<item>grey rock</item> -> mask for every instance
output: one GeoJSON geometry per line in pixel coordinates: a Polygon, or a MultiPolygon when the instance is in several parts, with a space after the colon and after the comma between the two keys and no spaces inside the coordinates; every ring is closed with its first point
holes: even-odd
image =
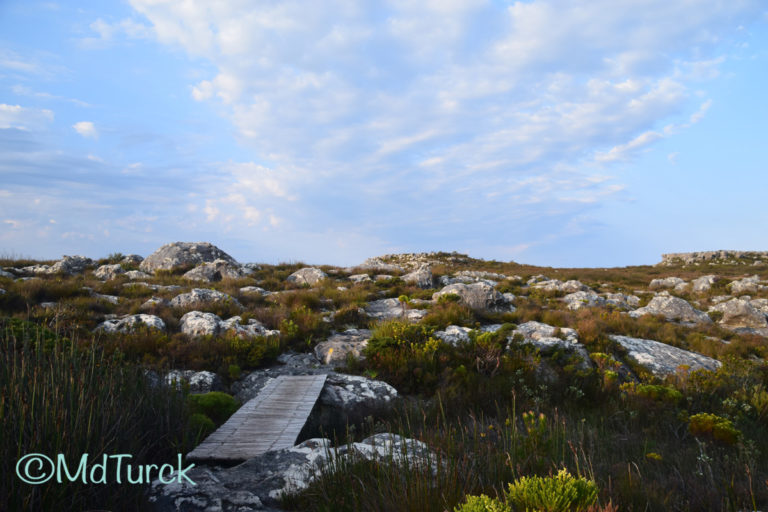
{"type": "Polygon", "coordinates": [[[153,273],[159,270],[170,270],[179,266],[196,265],[203,263],[212,262],[218,259],[224,260],[234,265],[238,264],[232,257],[212,244],[205,242],[175,242],[164,245],[141,262],[140,266],[140,270],[147,273],[153,273]]]}
{"type": "Polygon", "coordinates": [[[434,337],[438,338],[451,345],[456,346],[469,342],[470,338],[469,333],[473,330],[470,328],[453,325],[448,325],[445,330],[435,331],[433,334],[434,337]]]}
{"type": "Polygon", "coordinates": [[[223,381],[217,374],[209,371],[172,370],[165,375],[164,380],[170,387],[175,384],[180,387],[182,383],[188,383],[190,392],[195,393],[207,393],[213,391],[226,391],[223,381]]]}
{"type": "Polygon", "coordinates": [[[414,284],[423,289],[429,289],[433,287],[433,276],[431,271],[431,267],[427,264],[423,264],[416,270],[401,277],[404,282],[414,284]]]}
{"type": "Polygon", "coordinates": [[[731,295],[718,295],[720,296],[715,296],[710,299],[712,304],[719,304],[719,303],[727,301],[733,298],[731,295]]]}
{"type": "Polygon", "coordinates": [[[511,306],[505,297],[491,286],[482,282],[477,282],[468,284],[457,283],[446,286],[432,296],[433,300],[438,300],[440,296],[454,294],[460,296],[460,302],[473,309],[481,310],[500,311],[511,311],[511,306]]]}
{"type": "Polygon", "coordinates": [[[562,301],[567,302],[567,309],[576,310],[587,307],[597,307],[605,305],[606,301],[603,297],[600,297],[595,291],[580,291],[571,293],[562,298],[562,301]]]}
{"type": "Polygon", "coordinates": [[[280,334],[280,330],[268,330],[257,319],[249,319],[247,324],[241,324],[242,320],[240,316],[235,316],[221,322],[220,327],[220,331],[231,331],[241,337],[275,336],[280,334]]]}
{"type": "Polygon", "coordinates": [[[120,262],[121,263],[127,265],[137,265],[141,263],[144,259],[142,256],[135,254],[131,254],[124,256],[120,262]]]}
{"type": "Polygon", "coordinates": [[[221,329],[221,318],[212,313],[196,311],[190,311],[182,316],[180,320],[180,329],[182,333],[192,337],[205,336],[214,336],[218,335],[221,329]]]}
{"type": "Polygon", "coordinates": [[[710,311],[714,311],[723,312],[723,317],[717,322],[727,327],[736,328],[763,328],[768,327],[768,323],[765,313],[755,308],[749,301],[735,298],[725,302],[720,303],[710,308],[710,311]]]}
{"type": "Polygon", "coordinates": [[[4,270],[0,269],[0,278],[13,279],[16,277],[15,275],[11,273],[4,270]]]}
{"type": "Polygon", "coordinates": [[[319,343],[314,347],[314,352],[317,359],[327,365],[344,364],[350,355],[359,360],[363,359],[363,351],[367,345],[371,335],[371,331],[366,329],[349,329],[341,333],[335,334],[326,340],[319,343]]]}
{"type": "Polygon", "coordinates": [[[216,282],[225,279],[239,279],[245,277],[251,273],[251,271],[246,271],[238,265],[222,259],[218,259],[209,263],[204,263],[188,271],[182,276],[184,279],[205,282],[216,282]]]}
{"type": "Polygon", "coordinates": [[[754,299],[750,300],[750,304],[757,310],[764,314],[768,315],[768,299],[762,298],[758,299],[754,299]]]}
{"type": "Polygon", "coordinates": [[[397,298],[389,298],[370,302],[365,308],[366,314],[370,317],[380,320],[396,319],[400,318],[412,321],[419,321],[428,313],[427,310],[417,309],[411,309],[403,305],[397,298]]]}
{"type": "Polygon", "coordinates": [[[756,293],[763,290],[768,289],[766,286],[761,284],[759,277],[760,276],[755,275],[739,280],[732,281],[728,286],[730,288],[733,295],[741,295],[747,293],[756,293]]]}
{"type": "Polygon", "coordinates": [[[576,330],[571,328],[559,328],[546,324],[533,321],[529,321],[518,326],[511,334],[509,338],[510,346],[515,335],[519,335],[523,338],[522,343],[532,345],[540,352],[546,353],[556,349],[562,349],[575,354],[582,360],[578,365],[579,369],[586,370],[592,368],[592,363],[588,352],[584,346],[578,342],[578,335],[576,330]]]}
{"type": "Polygon", "coordinates": [[[686,282],[684,280],[678,277],[669,277],[665,278],[661,278],[652,280],[649,285],[649,289],[653,290],[662,289],[670,289],[675,287],[680,284],[684,284],[686,282]]]}
{"type": "Polygon", "coordinates": [[[375,258],[370,258],[366,259],[363,263],[354,268],[370,270],[381,272],[390,273],[390,272],[399,273],[404,272],[404,268],[400,265],[385,263],[381,258],[377,257],[375,258]]]}
{"type": "Polygon", "coordinates": [[[114,304],[118,304],[119,302],[119,298],[118,296],[102,294],[91,292],[91,296],[97,299],[105,301],[114,304]]]}
{"type": "Polygon", "coordinates": [[[231,303],[242,309],[242,306],[236,299],[225,293],[216,290],[195,288],[189,292],[178,295],[170,301],[171,306],[183,308],[195,305],[222,303],[231,303]]]}
{"type": "Polygon", "coordinates": [[[170,301],[167,299],[161,297],[157,297],[153,296],[142,304],[140,307],[140,310],[148,310],[157,307],[166,307],[170,306],[170,301]]]}
{"type": "Polygon", "coordinates": [[[129,315],[114,319],[107,320],[98,325],[95,330],[100,332],[113,333],[117,332],[124,333],[133,331],[144,328],[164,331],[166,327],[162,319],[154,315],[138,314],[133,315],[129,315]]]}
{"type": "Polygon", "coordinates": [[[535,282],[531,285],[534,288],[546,291],[554,291],[568,293],[572,293],[580,291],[590,291],[589,287],[576,280],[571,280],[564,282],[562,282],[556,279],[550,279],[545,281],[535,282]]]}
{"type": "Polygon", "coordinates": [[[640,298],[635,295],[628,295],[621,293],[607,293],[604,295],[606,304],[611,305],[618,308],[627,310],[637,308],[640,302],[640,298]]]}
{"type": "Polygon", "coordinates": [[[703,355],[685,350],[652,340],[641,339],[618,335],[608,336],[627,350],[630,358],[659,377],[675,373],[680,365],[686,365],[692,370],[706,370],[715,371],[722,365],[719,361],[703,355]]]}
{"type": "Polygon", "coordinates": [[[130,270],[132,271],[126,271],[124,275],[130,279],[130,280],[147,279],[151,277],[150,275],[144,272],[135,270],[130,270]]]}
{"type": "Polygon", "coordinates": [[[50,269],[50,274],[65,274],[69,275],[80,274],[89,266],[93,264],[93,261],[89,258],[83,256],[79,256],[65,256],[59,261],[53,264],[50,269]]]}
{"type": "Polygon", "coordinates": [[[692,289],[693,293],[706,293],[710,291],[712,287],[719,279],[719,277],[715,275],[706,275],[691,281],[692,289]]]}
{"type": "Polygon", "coordinates": [[[630,312],[629,315],[635,318],[648,314],[663,315],[667,320],[694,323],[711,323],[711,320],[707,314],[694,308],[686,301],[680,298],[661,293],[653,298],[648,305],[630,312]]]}
{"type": "Polygon", "coordinates": [[[4,289],[0,288],[0,295],[6,294],[6,291],[4,289]]]}
{"type": "Polygon", "coordinates": [[[247,286],[239,288],[239,293],[242,295],[256,295],[267,296],[272,293],[260,287],[254,286],[247,286]]]}
{"type": "Polygon", "coordinates": [[[371,282],[372,280],[368,274],[355,274],[349,276],[350,281],[357,284],[360,283],[371,282]]]}
{"type": "Polygon", "coordinates": [[[312,286],[316,284],[327,277],[327,274],[320,269],[312,267],[307,267],[296,271],[286,278],[286,281],[295,283],[301,285],[307,285],[312,286]]]}
{"type": "Polygon", "coordinates": [[[395,276],[388,274],[378,274],[374,276],[374,280],[377,281],[386,281],[394,278],[395,276]]]}
{"type": "Polygon", "coordinates": [[[101,280],[109,280],[114,279],[125,272],[120,264],[114,264],[110,265],[103,265],[97,268],[93,273],[95,277],[101,280]]]}

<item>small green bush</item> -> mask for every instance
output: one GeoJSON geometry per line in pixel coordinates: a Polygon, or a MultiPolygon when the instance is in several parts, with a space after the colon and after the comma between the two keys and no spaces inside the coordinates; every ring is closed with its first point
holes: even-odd
{"type": "Polygon", "coordinates": [[[222,392],[213,391],[203,394],[197,394],[189,395],[188,399],[193,413],[199,413],[203,414],[212,420],[217,424],[222,424],[238,409],[239,405],[237,401],[230,395],[222,392]]]}
{"type": "Polygon", "coordinates": [[[463,504],[454,508],[454,512],[512,512],[512,509],[506,504],[497,499],[484,495],[474,496],[470,495],[466,497],[466,502],[463,504]]]}
{"type": "Polygon", "coordinates": [[[598,490],[596,485],[593,481],[582,478],[576,478],[570,475],[566,469],[561,469],[556,476],[542,477],[535,476],[523,477],[509,485],[506,495],[508,502],[513,504],[517,510],[544,512],[580,512],[585,510],[596,502],[598,490]]]}
{"type": "Polygon", "coordinates": [[[726,418],[721,417],[714,414],[706,413],[700,413],[689,417],[689,430],[691,434],[698,438],[711,439],[726,445],[732,445],[736,443],[741,436],[741,432],[735,428],[732,422],[726,418]]]}

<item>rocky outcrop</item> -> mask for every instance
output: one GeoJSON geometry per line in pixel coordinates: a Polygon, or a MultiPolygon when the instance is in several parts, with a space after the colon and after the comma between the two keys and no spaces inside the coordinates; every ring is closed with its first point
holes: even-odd
{"type": "Polygon", "coordinates": [[[126,265],[138,265],[145,259],[141,256],[136,254],[130,254],[125,256],[121,259],[120,263],[126,265]]]}
{"type": "MultiPolygon", "coordinates": [[[[414,466],[433,467],[436,463],[436,457],[424,442],[389,434],[377,434],[357,443],[334,447],[329,439],[313,438],[291,448],[267,452],[233,467],[198,466],[185,473],[190,481],[177,477],[181,482],[166,484],[158,480],[152,482],[149,499],[156,512],[168,512],[182,510],[186,512],[234,511],[242,512],[279,506],[279,499],[283,494],[299,491],[307,487],[320,472],[320,468],[339,458],[351,458],[355,460],[374,460],[414,466]]],[[[166,480],[174,480],[174,474],[165,475],[166,480]]]]}
{"type": "Polygon", "coordinates": [[[760,291],[768,289],[768,286],[762,285],[759,276],[755,275],[739,280],[732,281],[728,285],[733,295],[740,295],[750,293],[756,293],[760,291]]]}
{"type": "Polygon", "coordinates": [[[692,323],[711,323],[711,320],[707,314],[692,307],[688,302],[683,299],[669,295],[664,292],[654,297],[647,306],[634,310],[628,314],[635,318],[648,314],[660,315],[664,316],[667,320],[692,323]]]}
{"type": "Polygon", "coordinates": [[[412,309],[395,298],[388,299],[382,299],[370,302],[365,308],[366,314],[370,317],[378,320],[401,319],[412,321],[420,321],[429,311],[421,309],[412,309]]]}
{"type": "Polygon", "coordinates": [[[668,289],[672,289],[679,285],[687,283],[686,281],[678,277],[668,277],[664,278],[653,279],[649,284],[649,290],[668,289]]]}
{"type": "Polygon", "coordinates": [[[170,300],[170,306],[175,307],[184,308],[192,306],[204,304],[229,303],[241,308],[243,307],[236,299],[225,293],[211,289],[202,289],[196,288],[187,293],[180,294],[170,300]]]}
{"type": "Polygon", "coordinates": [[[555,279],[547,279],[545,280],[535,282],[530,285],[532,288],[539,289],[550,292],[555,292],[572,293],[580,291],[590,291],[589,287],[576,280],[570,280],[565,282],[555,279]]]}
{"type": "Polygon", "coordinates": [[[93,264],[92,260],[83,256],[68,256],[64,255],[62,259],[50,266],[46,265],[36,265],[24,267],[19,270],[26,275],[54,275],[58,274],[73,275],[83,273],[87,267],[93,264]]]}
{"type": "Polygon", "coordinates": [[[299,285],[307,285],[312,286],[316,284],[327,277],[327,274],[320,269],[312,267],[307,267],[296,271],[286,278],[286,281],[295,283],[299,285]]]}
{"type": "Polygon", "coordinates": [[[706,370],[715,371],[721,366],[720,362],[709,357],[655,341],[618,335],[613,335],[609,337],[628,351],[628,357],[638,364],[644,367],[656,376],[661,377],[675,373],[680,365],[684,365],[692,370],[706,370]]]}
{"type": "Polygon", "coordinates": [[[260,287],[254,286],[247,286],[239,289],[239,293],[242,295],[255,295],[266,296],[272,293],[260,287]]]}
{"type": "Polygon", "coordinates": [[[452,325],[448,325],[445,330],[434,331],[433,336],[451,345],[456,346],[469,342],[470,338],[469,334],[472,330],[471,328],[452,325]]]}
{"type": "Polygon", "coordinates": [[[209,263],[204,263],[188,271],[182,276],[184,279],[205,282],[217,282],[226,279],[239,279],[247,276],[253,272],[249,269],[244,268],[223,259],[218,259],[209,263]]]}
{"type": "Polygon", "coordinates": [[[710,308],[709,311],[714,311],[721,312],[723,315],[718,323],[727,327],[734,328],[763,328],[768,327],[768,323],[765,313],[755,308],[750,301],[734,298],[726,302],[722,302],[710,308]]]}
{"type": "Polygon", "coordinates": [[[356,284],[366,283],[367,282],[371,282],[372,280],[368,274],[355,274],[349,276],[349,280],[356,284]]]}
{"type": "Polygon", "coordinates": [[[431,267],[427,264],[423,264],[416,270],[403,276],[402,275],[402,280],[408,283],[414,284],[423,289],[428,289],[433,288],[433,276],[431,271],[431,267]]]}
{"type": "Polygon", "coordinates": [[[120,264],[112,264],[108,265],[103,265],[97,268],[93,273],[96,278],[102,280],[110,280],[115,279],[120,275],[125,273],[125,271],[120,264]]]}
{"type": "Polygon", "coordinates": [[[629,295],[621,293],[605,293],[605,303],[617,308],[627,310],[633,309],[638,307],[640,303],[640,298],[634,295],[629,295]]]}
{"type": "Polygon", "coordinates": [[[162,319],[153,315],[139,314],[129,315],[119,318],[107,320],[103,322],[96,327],[96,331],[110,333],[114,333],[118,332],[123,333],[134,331],[140,329],[148,329],[165,330],[166,326],[162,319]]]}
{"type": "Polygon", "coordinates": [[[366,329],[349,329],[341,333],[335,334],[326,340],[319,343],[315,346],[314,351],[317,359],[327,365],[333,365],[344,364],[350,355],[359,360],[363,358],[363,351],[367,345],[371,335],[371,331],[366,329]]]}
{"type": "Polygon", "coordinates": [[[697,293],[705,293],[709,292],[714,284],[719,280],[718,276],[714,275],[707,275],[695,279],[691,281],[691,288],[692,292],[697,293]]]}
{"type": "Polygon", "coordinates": [[[433,294],[432,298],[436,301],[442,296],[447,295],[457,295],[461,303],[473,309],[479,310],[500,311],[514,311],[514,307],[509,303],[509,299],[500,293],[491,286],[482,282],[476,282],[468,284],[457,283],[446,286],[439,291],[433,294]]]}
{"type": "Polygon", "coordinates": [[[147,279],[151,277],[150,275],[144,272],[135,270],[130,270],[132,271],[127,271],[123,274],[131,280],[134,280],[147,279]]]}
{"type": "Polygon", "coordinates": [[[188,385],[190,393],[207,393],[213,391],[226,391],[223,381],[217,374],[209,371],[171,370],[165,375],[164,380],[167,385],[173,386],[174,384],[180,388],[184,384],[188,385]]]}
{"type": "Polygon", "coordinates": [[[233,265],[237,265],[237,262],[229,255],[212,244],[205,242],[175,242],[164,245],[142,261],[139,267],[141,271],[152,274],[159,270],[171,270],[177,267],[189,266],[212,262],[219,259],[223,260],[233,265]]]}
{"type": "Polygon", "coordinates": [[[662,254],[662,261],[656,266],[667,266],[684,264],[688,265],[692,264],[713,263],[733,264],[744,263],[768,258],[768,252],[740,251],[719,250],[717,251],[707,251],[683,253],[674,253],[662,254]]]}
{"type": "Polygon", "coordinates": [[[153,296],[142,304],[140,307],[140,310],[145,311],[160,307],[166,307],[170,306],[170,301],[167,299],[161,297],[157,297],[153,296]]]}
{"type": "Polygon", "coordinates": [[[571,328],[561,328],[538,322],[530,321],[520,325],[510,334],[508,347],[513,345],[515,338],[522,337],[521,343],[531,345],[544,354],[558,349],[573,353],[581,360],[578,365],[578,369],[587,370],[593,366],[588,352],[584,346],[578,342],[578,335],[576,330],[571,328]]]}
{"type": "Polygon", "coordinates": [[[181,332],[191,337],[206,336],[216,336],[229,331],[239,336],[244,337],[272,336],[279,335],[279,331],[266,329],[261,323],[254,319],[250,319],[246,325],[241,324],[242,320],[240,316],[235,316],[224,321],[216,314],[197,311],[191,311],[182,316],[180,320],[180,328],[181,332]]]}
{"type": "Polygon", "coordinates": [[[567,308],[573,310],[590,307],[597,307],[605,305],[606,300],[593,291],[580,291],[571,293],[560,299],[567,304],[567,308]]]}
{"type": "Polygon", "coordinates": [[[13,279],[16,277],[15,275],[11,273],[4,270],[0,269],[0,278],[13,279]]]}
{"type": "Polygon", "coordinates": [[[389,273],[391,272],[398,273],[404,272],[404,268],[402,266],[385,262],[381,257],[377,257],[367,259],[361,264],[353,268],[389,273]]]}

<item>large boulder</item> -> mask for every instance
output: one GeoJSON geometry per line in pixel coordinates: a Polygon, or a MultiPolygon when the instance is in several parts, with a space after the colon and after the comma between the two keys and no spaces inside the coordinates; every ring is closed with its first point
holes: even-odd
{"type": "Polygon", "coordinates": [[[635,318],[648,314],[660,315],[664,316],[667,320],[691,323],[711,323],[711,320],[707,314],[694,308],[685,300],[678,297],[671,296],[663,292],[654,297],[646,306],[630,312],[629,315],[635,318]]]}
{"type": "Polygon", "coordinates": [[[112,264],[108,265],[103,265],[97,268],[93,273],[96,278],[102,280],[111,280],[116,278],[120,275],[125,273],[125,271],[120,264],[112,264]]]}
{"type": "Polygon", "coordinates": [[[661,377],[675,373],[680,365],[684,365],[693,370],[706,370],[715,371],[721,366],[720,362],[712,358],[665,344],[657,341],[617,335],[608,336],[628,351],[628,357],[638,364],[646,368],[656,376],[661,377]]]}
{"type": "Polygon", "coordinates": [[[253,271],[232,263],[223,259],[218,259],[209,263],[204,263],[188,271],[182,276],[184,279],[205,282],[216,282],[225,279],[239,279],[247,276],[253,272],[253,271]]]}
{"type": "Polygon", "coordinates": [[[236,299],[225,293],[211,289],[202,289],[196,288],[189,292],[178,295],[169,301],[172,307],[186,308],[190,306],[203,304],[230,303],[242,308],[242,306],[236,299]]]}
{"type": "Polygon", "coordinates": [[[314,352],[318,360],[328,365],[339,364],[344,364],[350,355],[358,360],[363,359],[363,351],[367,345],[371,335],[371,331],[366,329],[348,329],[342,333],[338,333],[319,343],[314,347],[314,352]]]}
{"type": "Polygon", "coordinates": [[[420,321],[429,311],[422,309],[412,309],[395,298],[389,298],[372,301],[365,307],[365,311],[368,316],[377,320],[402,319],[412,321],[420,321]]]}
{"type": "Polygon", "coordinates": [[[237,336],[244,337],[273,336],[279,334],[279,331],[271,330],[267,330],[261,323],[254,319],[250,319],[247,324],[241,324],[242,320],[240,316],[235,316],[225,320],[214,314],[198,311],[191,311],[182,316],[180,320],[180,328],[181,332],[191,337],[204,336],[215,336],[229,331],[237,336]]]}
{"type": "Polygon", "coordinates": [[[164,245],[141,262],[140,266],[140,270],[147,273],[153,273],[159,270],[170,270],[178,267],[196,265],[203,263],[212,262],[219,259],[223,260],[237,266],[237,262],[229,255],[212,244],[205,242],[175,242],[164,245]]]}
{"type": "Polygon", "coordinates": [[[423,264],[416,270],[403,276],[402,275],[402,280],[407,283],[415,284],[417,286],[423,289],[428,289],[433,288],[433,276],[431,271],[431,267],[427,264],[423,264]]]}
{"type": "Polygon", "coordinates": [[[724,314],[718,323],[731,328],[763,328],[768,327],[768,323],[765,313],[755,308],[748,300],[734,298],[728,301],[720,303],[710,308],[709,311],[716,311],[724,314]]]}
{"type": "Polygon", "coordinates": [[[440,296],[449,295],[457,295],[462,303],[470,308],[478,310],[503,311],[509,311],[512,309],[507,298],[488,284],[483,282],[469,283],[471,284],[456,283],[446,286],[432,295],[433,300],[438,300],[440,296]]]}
{"type": "Polygon", "coordinates": [[[103,322],[96,327],[96,331],[111,333],[120,332],[122,333],[129,332],[144,328],[164,331],[166,327],[162,319],[154,315],[138,314],[125,316],[120,318],[107,320],[103,322]]]}
{"type": "Polygon", "coordinates": [[[307,267],[296,271],[286,278],[286,281],[295,283],[299,285],[307,285],[312,286],[316,284],[327,277],[327,274],[320,269],[312,267],[307,267]]]}
{"type": "Polygon", "coordinates": [[[731,282],[728,286],[730,288],[733,295],[740,295],[750,293],[756,293],[767,288],[767,286],[761,284],[759,276],[755,275],[731,282]]]}
{"type": "Polygon", "coordinates": [[[695,279],[691,281],[692,288],[690,289],[695,293],[705,293],[709,292],[714,284],[719,280],[718,276],[714,275],[706,275],[695,279]]]}

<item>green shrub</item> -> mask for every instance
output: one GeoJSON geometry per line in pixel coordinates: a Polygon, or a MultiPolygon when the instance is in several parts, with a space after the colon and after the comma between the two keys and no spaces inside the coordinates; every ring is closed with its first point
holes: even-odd
{"type": "Polygon", "coordinates": [[[197,394],[189,395],[188,398],[193,413],[199,413],[203,414],[212,420],[217,424],[223,424],[239,407],[238,403],[231,395],[221,392],[214,391],[203,394],[197,394]]]}
{"type": "Polygon", "coordinates": [[[517,510],[543,512],[579,512],[585,510],[596,502],[598,490],[596,485],[593,481],[582,478],[576,478],[570,475],[566,469],[561,469],[556,476],[542,477],[535,476],[529,477],[523,477],[509,485],[506,495],[508,502],[513,504],[517,510]]]}
{"type": "Polygon", "coordinates": [[[454,508],[454,512],[512,512],[511,508],[500,500],[485,495],[473,496],[466,496],[466,502],[463,504],[454,508]]]}
{"type": "Polygon", "coordinates": [[[721,417],[714,414],[706,413],[700,413],[689,417],[689,432],[697,438],[711,439],[726,445],[732,445],[736,443],[741,436],[741,432],[735,428],[732,422],[726,418],[721,417]]]}

